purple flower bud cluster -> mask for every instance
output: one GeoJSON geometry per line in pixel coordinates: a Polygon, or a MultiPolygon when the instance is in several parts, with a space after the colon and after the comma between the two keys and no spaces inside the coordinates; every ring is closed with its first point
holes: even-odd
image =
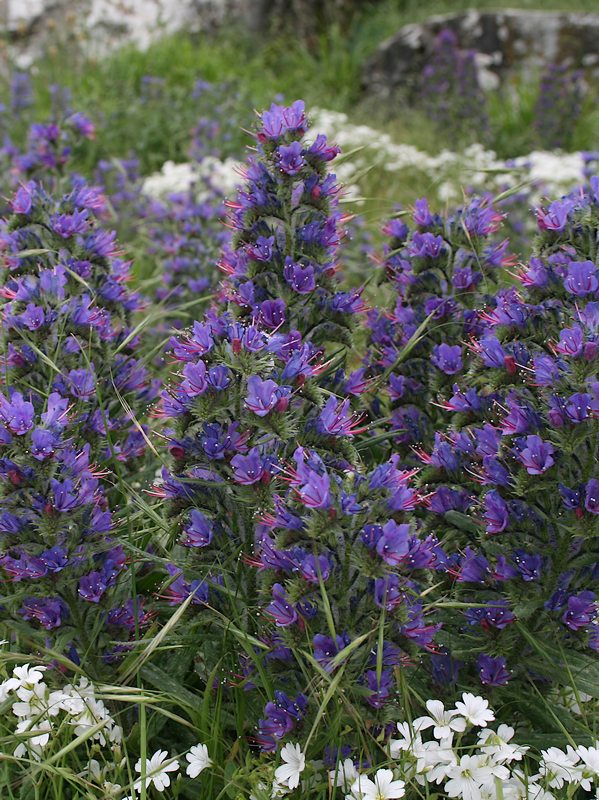
{"type": "MultiPolygon", "coordinates": [[[[596,547],[599,477],[597,472],[599,289],[593,242],[599,219],[599,208],[591,187],[537,211],[539,232],[530,261],[515,275],[523,286],[499,291],[492,303],[479,296],[467,348],[468,368],[460,372],[452,389],[435,401],[446,413],[446,420],[437,424],[433,446],[415,452],[425,466],[418,478],[419,489],[432,516],[424,521],[424,530],[452,542],[448,552],[448,574],[453,580],[456,599],[474,604],[466,614],[456,613],[454,622],[460,632],[482,649],[479,663],[481,679],[488,686],[507,683],[506,664],[514,668],[529,644],[513,631],[516,620],[553,640],[561,638],[564,647],[583,646],[598,649],[598,606],[593,590],[599,577],[596,547]]],[[[433,369],[454,364],[453,339],[433,353],[433,369]]]]}
{"type": "Polygon", "coordinates": [[[571,146],[574,132],[581,115],[584,96],[584,78],[581,70],[574,69],[569,62],[547,64],[540,80],[538,97],[534,109],[534,131],[541,146],[547,149],[566,149],[571,146]]]}
{"type": "Polygon", "coordinates": [[[355,314],[364,310],[360,290],[338,292],[334,277],[338,269],[337,251],[346,217],[338,209],[339,186],[327,167],[340,152],[337,147],[328,143],[324,135],[308,138],[309,125],[302,100],[287,108],[275,104],[262,114],[256,137],[256,156],[249,158],[244,176],[246,183],[235,199],[225,203],[230,210],[229,224],[234,232],[232,248],[224,251],[219,266],[228,277],[224,290],[238,317],[259,320],[270,329],[278,329],[282,324],[310,333],[310,338],[317,343],[336,340],[347,342],[355,314]]]}
{"type": "Polygon", "coordinates": [[[455,34],[447,28],[441,31],[436,38],[420,77],[417,99],[428,117],[445,133],[461,138],[474,136],[477,141],[481,141],[488,132],[488,117],[486,107],[486,99],[479,82],[475,51],[462,50],[455,34]]]}
{"type": "Polygon", "coordinates": [[[48,391],[56,391],[69,400],[72,419],[92,446],[92,457],[106,459],[112,456],[125,464],[134,461],[145,449],[144,439],[134,420],[153,397],[154,390],[145,367],[134,357],[138,340],[130,334],[131,318],[142,306],[140,296],[128,289],[130,263],[121,258],[113,234],[99,227],[95,216],[104,208],[104,197],[95,189],[76,179],[67,194],[55,201],[39,184],[29,181],[18,189],[11,202],[13,214],[0,230],[0,242],[4,263],[1,312],[5,334],[4,368],[10,388],[27,387],[37,410],[48,391]]]}
{"type": "Polygon", "coordinates": [[[466,341],[489,326],[488,319],[476,313],[482,303],[488,304],[488,313],[503,318],[517,312],[517,301],[510,290],[496,288],[500,268],[512,263],[506,241],[497,236],[503,217],[486,198],[472,197],[464,207],[444,219],[431,211],[425,199],[417,200],[412,215],[414,229],[410,230],[402,214],[390,221],[383,230],[391,238],[384,254],[385,275],[393,290],[393,304],[390,308],[374,309],[369,313],[370,348],[366,363],[376,379],[377,395],[371,407],[372,419],[387,418],[395,432],[394,445],[416,447],[430,441],[441,419],[438,395],[442,391],[448,403],[467,413],[471,403],[477,408],[481,403],[475,392],[459,393],[455,381],[468,370],[469,356],[466,341]]]}
{"type": "MultiPolygon", "coordinates": [[[[230,241],[230,231],[219,222],[224,214],[221,195],[215,190],[209,190],[209,196],[201,200],[196,199],[197,187],[192,187],[187,191],[169,195],[164,201],[155,200],[147,202],[143,214],[143,229],[151,243],[148,248],[148,256],[161,266],[161,283],[156,293],[157,303],[166,308],[189,310],[192,314],[197,313],[193,306],[187,306],[213,290],[219,274],[214,265],[221,250],[230,241]]],[[[171,325],[178,321],[172,320],[171,325]]]]}
{"type": "Polygon", "coordinates": [[[105,637],[107,615],[122,594],[125,554],[114,534],[108,491],[120,470],[134,468],[146,446],[137,418],[154,395],[146,369],[134,356],[137,342],[130,329],[132,313],[140,308],[140,298],[126,288],[130,265],[119,257],[114,237],[99,227],[95,219],[105,202],[97,190],[76,179],[67,195],[55,200],[34,180],[21,185],[11,200],[12,214],[2,225],[0,236],[3,268],[0,312],[4,329],[3,393],[0,399],[1,496],[0,512],[3,522],[0,570],[11,590],[3,594],[3,613],[16,614],[61,637],[63,643],[70,640],[81,656],[100,653],[114,633],[105,637]],[[94,630],[98,635],[97,642],[89,640],[94,630]]]}

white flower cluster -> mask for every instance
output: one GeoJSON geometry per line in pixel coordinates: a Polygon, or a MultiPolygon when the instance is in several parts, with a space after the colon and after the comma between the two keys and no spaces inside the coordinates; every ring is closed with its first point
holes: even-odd
{"type": "MultiPolygon", "coordinates": [[[[31,759],[40,762],[54,744],[58,747],[66,745],[65,732],[71,738],[92,744],[92,753],[99,756],[102,748],[106,748],[103,766],[97,758],[87,758],[87,767],[80,775],[102,791],[102,798],[122,798],[125,788],[114,780],[120,771],[127,775],[126,759],[122,757],[121,744],[124,734],[98,695],[98,689],[86,678],[52,691],[44,680],[47,667],[26,665],[14,667],[11,677],[0,683],[0,704],[8,700],[13,714],[17,720],[13,735],[18,742],[14,751],[15,757],[24,759],[24,765],[31,759]]],[[[170,757],[166,751],[159,750],[146,760],[142,778],[142,762],[140,758],[135,765],[137,776],[132,785],[133,794],[122,800],[133,800],[141,789],[142,779],[146,788],[152,786],[160,793],[171,784],[170,774],[179,770],[179,760],[170,757]]],[[[186,773],[189,778],[195,778],[212,763],[205,744],[196,744],[186,754],[186,773]]]]}
{"type": "Polygon", "coordinates": [[[185,192],[194,186],[196,199],[200,201],[208,198],[216,192],[225,196],[232,194],[242,181],[239,171],[242,165],[234,159],[228,158],[223,161],[213,156],[206,156],[201,162],[193,163],[189,162],[177,163],[170,161],[165,162],[160,172],[152,174],[143,181],[142,191],[149,196],[161,199],[173,194],[185,192]]]}
{"type": "MultiPolygon", "coordinates": [[[[579,788],[585,791],[599,790],[599,742],[593,747],[567,747],[565,752],[554,746],[542,751],[537,771],[531,775],[521,763],[529,748],[514,743],[515,728],[501,723],[496,730],[488,726],[496,718],[486,699],[465,692],[454,708],[446,709],[440,700],[427,700],[426,707],[428,714],[414,720],[396,724],[399,736],[388,741],[388,752],[392,767],[381,768],[370,774],[361,773],[350,758],[338,763],[328,776],[330,789],[343,791],[346,800],[397,800],[405,796],[407,787],[413,787],[420,796],[437,795],[442,790],[447,797],[468,800],[556,800],[561,794],[555,795],[552,790],[567,787],[568,798],[579,788]],[[432,732],[432,738],[424,733],[428,731],[432,732]]],[[[281,751],[282,764],[275,769],[272,798],[281,797],[301,785],[306,788],[302,774],[306,768],[306,760],[299,744],[287,744],[281,751]]],[[[315,770],[321,769],[321,762],[309,764],[315,770]]]]}
{"type": "MultiPolygon", "coordinates": [[[[134,800],[136,792],[140,791],[143,783],[146,789],[152,786],[159,792],[163,792],[171,783],[171,777],[169,773],[178,772],[180,768],[179,761],[169,756],[166,750],[158,750],[150,758],[145,760],[145,774],[142,778],[142,759],[138,760],[135,766],[135,770],[140,776],[133,784],[134,794],[124,800],[134,800]]],[[[186,756],[187,764],[186,773],[192,779],[197,777],[203,770],[212,765],[206,745],[198,744],[191,747],[186,756]]]]}
{"type": "Polygon", "coordinates": [[[95,688],[86,678],[81,678],[77,684],[69,684],[57,690],[51,690],[43,679],[47,667],[26,665],[14,667],[11,677],[0,684],[0,702],[12,699],[12,712],[17,719],[14,736],[21,739],[14,752],[17,757],[27,756],[39,761],[43,753],[60,728],[61,733],[68,729],[75,738],[89,734],[89,740],[96,742],[102,747],[121,744],[122,730],[111,716],[104,703],[96,697],[95,688]]]}
{"type": "Polygon", "coordinates": [[[388,172],[415,170],[426,175],[436,189],[439,201],[460,201],[464,185],[480,189],[498,188],[517,185],[524,180],[529,181],[538,194],[560,194],[570,190],[584,180],[584,161],[581,153],[564,153],[545,151],[535,151],[525,156],[506,161],[500,160],[494,151],[486,149],[476,142],[459,153],[445,149],[434,156],[411,145],[395,143],[390,135],[366,125],[353,125],[346,114],[317,108],[312,114],[314,129],[324,133],[350,156],[340,162],[336,169],[339,179],[347,184],[355,183],[360,173],[372,166],[373,160],[388,172]]]}

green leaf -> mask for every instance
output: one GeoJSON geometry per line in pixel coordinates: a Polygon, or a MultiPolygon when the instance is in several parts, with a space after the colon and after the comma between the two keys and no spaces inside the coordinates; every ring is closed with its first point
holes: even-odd
{"type": "Polygon", "coordinates": [[[481,525],[473,519],[467,515],[454,510],[451,510],[444,513],[444,518],[448,523],[461,530],[463,530],[469,533],[476,534],[480,533],[481,529],[481,525]]]}

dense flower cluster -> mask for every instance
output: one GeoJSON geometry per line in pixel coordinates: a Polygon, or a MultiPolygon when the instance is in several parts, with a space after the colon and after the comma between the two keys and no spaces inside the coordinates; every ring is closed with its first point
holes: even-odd
{"type": "MultiPolygon", "coordinates": [[[[408,445],[423,466],[416,482],[425,500],[424,530],[438,536],[447,554],[446,570],[456,599],[473,607],[442,617],[452,636],[440,643],[475,656],[480,681],[487,686],[506,686],[515,668],[527,670],[520,657],[531,645],[521,636],[517,621],[536,634],[556,637],[568,648],[576,643],[598,649],[596,515],[597,409],[596,301],[598,285],[591,243],[598,223],[594,179],[589,189],[536,211],[540,231],[533,258],[514,275],[522,286],[490,290],[488,267],[507,265],[505,243],[486,244],[483,237],[496,230],[500,216],[476,199],[445,223],[430,213],[425,203],[417,203],[414,218],[420,228],[411,235],[400,218],[387,227],[396,235],[385,263],[397,285],[397,304],[391,314],[371,312],[372,341],[389,399],[398,405],[391,418],[399,444],[408,445]],[[460,245],[442,233],[456,223],[465,243],[460,245]]],[[[454,681],[459,658],[446,678],[454,681]]]]}
{"type": "Polygon", "coordinates": [[[120,475],[131,471],[145,451],[145,435],[138,420],[154,392],[146,369],[134,356],[136,341],[130,330],[131,314],[140,307],[140,297],[126,288],[129,264],[119,257],[114,236],[97,226],[94,215],[102,210],[103,198],[95,189],[77,180],[69,193],[57,200],[31,180],[19,188],[11,202],[12,214],[0,231],[3,260],[1,313],[4,333],[2,394],[0,398],[2,550],[0,568],[9,588],[3,599],[4,608],[53,631],[66,624],[63,642],[71,641],[82,654],[90,645],[88,637],[98,634],[97,626],[136,628],[134,623],[123,621],[117,608],[91,622],[92,607],[103,601],[125,567],[125,552],[108,534],[113,528],[109,491],[120,475]]]}
{"type": "Polygon", "coordinates": [[[397,723],[386,747],[386,766],[368,770],[357,759],[339,754],[328,772],[322,775],[322,762],[308,761],[299,744],[287,744],[280,752],[282,763],[275,769],[270,797],[284,797],[300,786],[304,796],[328,782],[328,791],[347,800],[392,800],[443,791],[445,797],[469,800],[493,800],[498,797],[513,800],[548,800],[566,795],[558,792],[567,790],[570,797],[577,790],[592,791],[599,782],[599,744],[568,746],[565,751],[555,746],[542,750],[535,770],[529,760],[533,748],[517,743],[515,728],[504,723],[492,728],[495,716],[486,699],[465,692],[453,708],[446,708],[440,700],[426,700],[426,715],[397,723]]]}
{"type": "MultiPolygon", "coordinates": [[[[373,420],[388,420],[391,429],[397,430],[393,440],[393,447],[404,445],[421,447],[435,435],[441,418],[438,393],[451,395],[456,375],[464,370],[468,357],[463,342],[484,330],[488,323],[478,312],[482,304],[498,305],[509,302],[509,290],[496,291],[502,268],[513,264],[507,240],[496,234],[500,232],[502,217],[489,200],[474,197],[462,208],[444,218],[431,212],[426,199],[417,200],[412,217],[414,228],[410,230],[402,212],[383,228],[390,239],[383,256],[384,282],[392,288],[390,307],[373,309],[369,314],[370,350],[367,362],[371,372],[377,376],[375,397],[371,411],[373,420]]],[[[447,397],[448,404],[468,403],[466,398],[447,397]]]]}
{"type": "MultiPolygon", "coordinates": [[[[200,178],[181,192],[150,195],[133,158],[97,166],[103,192],[68,174],[64,142],[40,131],[31,161],[24,160],[0,235],[3,263],[0,309],[4,335],[0,392],[0,533],[1,613],[16,653],[22,631],[35,648],[52,647],[52,671],[80,665],[94,680],[109,673],[118,686],[96,688],[84,679],[54,691],[43,668],[18,667],[0,687],[0,698],[18,719],[14,758],[40,765],[58,751],[61,729],[89,734],[92,751],[78,776],[106,796],[185,792],[182,753],[189,779],[217,764],[205,777],[210,798],[227,786],[261,800],[293,792],[361,800],[437,794],[474,800],[496,798],[550,800],[554,790],[590,791],[597,776],[597,750],[591,737],[575,748],[598,695],[592,653],[599,650],[598,565],[599,271],[596,264],[599,180],[536,210],[537,238],[521,263],[510,253],[515,238],[525,248],[529,229],[503,225],[512,203],[527,204],[532,195],[479,196],[468,190],[460,207],[441,216],[422,198],[409,214],[400,210],[384,229],[389,241],[365,278],[359,225],[351,256],[339,247],[352,221],[340,211],[341,191],[330,167],[340,149],[312,131],[299,101],[262,112],[240,190],[225,202],[228,230],[216,229],[224,192],[200,177],[215,155],[213,131],[202,119],[195,130],[198,168],[175,168],[176,179],[200,178]],[[538,758],[514,742],[513,723],[526,737],[537,712],[527,700],[499,709],[497,731],[487,696],[524,698],[531,686],[547,709],[548,734],[571,727],[570,748],[547,747],[538,758]],[[126,287],[131,271],[106,224],[112,214],[145,245],[135,277],[159,299],[147,316],[140,296],[126,287]],[[114,719],[131,695],[134,675],[158,692],[146,695],[121,761],[121,732],[114,719]],[[111,748],[115,771],[92,755],[111,748]],[[156,330],[171,340],[162,360],[156,330]],[[142,490],[153,482],[153,508],[142,490]],[[155,421],[143,422],[151,402],[155,421]]],[[[144,98],[164,90],[159,80],[144,80],[144,98]]],[[[27,109],[27,87],[15,88],[15,104],[27,109]]]]}

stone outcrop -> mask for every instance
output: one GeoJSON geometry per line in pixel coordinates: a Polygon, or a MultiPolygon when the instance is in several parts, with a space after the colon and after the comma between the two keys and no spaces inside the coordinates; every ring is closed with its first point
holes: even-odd
{"type": "Polygon", "coordinates": [[[0,36],[10,57],[6,60],[25,68],[48,50],[68,48],[78,50],[85,55],[100,56],[124,44],[134,44],[143,48],[162,35],[184,28],[191,31],[208,30],[221,23],[227,15],[232,14],[244,24],[244,13],[251,17],[256,0],[0,0],[0,36]]]}
{"type": "Polygon", "coordinates": [[[495,88],[513,72],[519,72],[528,77],[536,75],[547,62],[560,63],[567,60],[575,67],[583,69],[591,81],[599,79],[599,14],[509,10],[491,12],[473,10],[468,12],[434,16],[421,23],[406,25],[380,46],[364,67],[362,81],[365,92],[380,98],[395,98],[401,95],[409,99],[417,87],[422,70],[431,54],[436,36],[444,29],[450,29],[457,37],[461,48],[476,50],[482,87],[495,88]]]}

